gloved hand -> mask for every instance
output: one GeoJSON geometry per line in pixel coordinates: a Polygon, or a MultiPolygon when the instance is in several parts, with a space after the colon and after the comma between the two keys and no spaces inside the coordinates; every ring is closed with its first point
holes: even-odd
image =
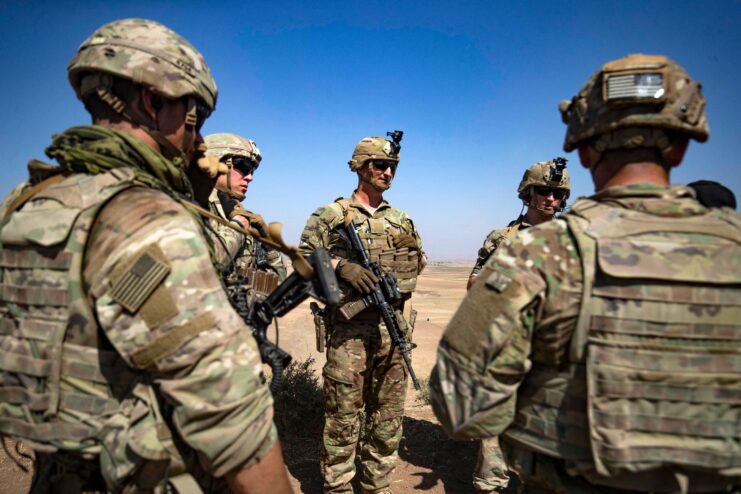
{"type": "Polygon", "coordinates": [[[240,207],[233,210],[230,215],[230,220],[236,216],[240,216],[245,218],[249,221],[249,226],[258,230],[261,234],[266,235],[268,230],[268,227],[265,221],[261,215],[244,209],[240,207]]]}
{"type": "Polygon", "coordinates": [[[394,247],[401,249],[402,248],[408,248],[411,250],[417,250],[418,248],[417,239],[412,235],[403,233],[399,233],[392,236],[392,240],[394,247]]]}
{"type": "Polygon", "coordinates": [[[338,273],[341,278],[351,284],[356,291],[365,294],[370,293],[375,285],[378,281],[378,279],[371,271],[356,263],[350,262],[346,260],[341,260],[337,267],[338,273]]]}
{"type": "Polygon", "coordinates": [[[226,165],[213,156],[205,156],[206,149],[206,145],[202,143],[197,149],[195,157],[199,170],[210,178],[213,179],[217,178],[219,175],[228,173],[229,169],[226,165]]]}

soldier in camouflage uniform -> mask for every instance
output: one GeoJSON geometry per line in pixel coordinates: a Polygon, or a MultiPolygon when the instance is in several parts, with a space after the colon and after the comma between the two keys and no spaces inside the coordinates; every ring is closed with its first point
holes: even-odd
{"type": "MultiPolygon", "coordinates": [[[[518,196],[528,210],[510,223],[507,227],[493,230],[487,237],[478,254],[478,258],[469,278],[467,289],[470,289],[487,260],[505,240],[513,238],[518,232],[553,219],[556,212],[564,209],[570,193],[570,180],[563,160],[563,167],[560,172],[556,167],[556,160],[535,163],[526,170],[518,187],[518,196]]],[[[473,478],[473,484],[477,491],[482,493],[502,491],[509,483],[509,472],[497,437],[482,439],[479,447],[477,461],[473,478]]]]}
{"type": "MultiPolygon", "coordinates": [[[[361,482],[363,492],[390,493],[390,477],[398,458],[398,448],[402,433],[402,421],[407,384],[407,371],[398,349],[393,346],[378,309],[369,307],[348,320],[341,309],[328,322],[327,362],[323,370],[326,410],[321,463],[325,493],[352,493],[351,482],[355,474],[355,453],[360,440],[360,458],[363,468],[361,482]],[[361,427],[360,418],[365,408],[364,438],[359,437],[361,427]]],[[[406,338],[410,339],[413,320],[410,298],[416,285],[416,279],[426,263],[420,237],[410,217],[404,212],[391,206],[383,198],[383,194],[391,185],[399,160],[398,148],[382,137],[367,137],[359,142],[349,162],[350,169],[358,174],[358,187],[350,198],[340,198],[314,212],[309,218],[301,237],[300,249],[305,256],[317,248],[326,248],[332,256],[344,302],[350,301],[362,293],[367,293],[378,280],[372,273],[358,264],[360,257],[339,233],[344,221],[352,221],[367,249],[369,259],[395,275],[404,300],[395,309],[406,323],[403,328],[406,338]]]]}
{"type": "Polygon", "coordinates": [[[736,492],[740,486],[741,458],[741,265],[741,216],[728,208],[708,209],[696,200],[691,188],[669,185],[669,170],[681,162],[690,138],[705,142],[708,131],[700,87],[678,64],[663,56],[634,55],[608,63],[595,73],[576,97],[561,104],[562,117],[568,126],[564,149],[578,149],[581,163],[590,170],[597,193],[574,204],[569,214],[525,231],[491,257],[442,336],[430,386],[434,410],[447,432],[457,438],[500,436],[509,467],[515,470],[530,493],[736,492]]]}
{"type": "Polygon", "coordinates": [[[517,232],[552,219],[556,213],[563,210],[566,206],[566,201],[570,194],[570,183],[568,171],[564,168],[561,174],[557,173],[554,160],[535,163],[526,170],[518,187],[518,195],[527,209],[524,215],[520,214],[518,218],[510,223],[506,227],[493,230],[486,238],[483,245],[479,250],[477,259],[468,280],[467,289],[470,289],[487,260],[504,241],[513,237],[517,232]]]}
{"type": "Polygon", "coordinates": [[[0,208],[0,433],[20,439],[35,450],[37,462],[32,492],[170,492],[225,491],[227,482],[235,492],[291,492],[272,418],[272,400],[265,381],[256,342],[228,301],[213,267],[219,257],[199,216],[193,212],[188,196],[204,200],[221,168],[218,161],[204,158],[199,129],[216,104],[216,85],[201,55],[183,38],[160,24],[148,20],[130,19],[106,24],[87,39],[69,65],[69,80],[91,115],[95,125],[75,127],[55,136],[45,153],[60,166],[30,162],[31,179],[14,189],[0,208]]]}
{"type": "MultiPolygon", "coordinates": [[[[241,204],[255,172],[262,160],[262,156],[254,141],[230,133],[219,133],[206,136],[205,141],[207,147],[206,156],[211,156],[227,166],[228,172],[218,177],[215,186],[208,199],[210,211],[223,219],[230,220],[243,228],[250,226],[267,233],[267,226],[261,215],[245,210],[241,204]]],[[[230,279],[235,279],[237,274],[242,276],[262,295],[267,295],[287,276],[286,268],[279,251],[271,247],[263,246],[250,235],[240,235],[238,244],[234,243],[232,230],[212,220],[210,225],[217,234],[218,239],[232,255],[233,263],[230,279]]]]}

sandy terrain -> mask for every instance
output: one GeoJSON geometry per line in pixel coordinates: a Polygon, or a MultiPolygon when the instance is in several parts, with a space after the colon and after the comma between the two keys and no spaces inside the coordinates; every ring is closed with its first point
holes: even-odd
{"type": "MultiPolygon", "coordinates": [[[[439,493],[472,493],[471,476],[477,447],[473,442],[455,442],[448,440],[428,407],[417,403],[417,393],[410,387],[407,402],[404,424],[404,436],[400,450],[400,461],[393,477],[393,488],[396,493],[418,492],[439,493]]],[[[446,325],[465,293],[465,285],[470,267],[430,266],[419,279],[417,291],[412,300],[418,315],[413,339],[418,346],[413,353],[413,362],[418,378],[427,379],[433,366],[438,341],[446,325]]],[[[307,301],[279,321],[280,329],[280,345],[300,361],[312,356],[316,361],[316,369],[319,376],[326,357],[316,351],[313,323],[307,301]]],[[[321,493],[321,481],[318,458],[318,442],[313,439],[296,444],[286,444],[286,460],[296,492],[321,493]]],[[[9,459],[6,453],[0,450],[0,484],[3,492],[26,492],[30,476],[9,459]]],[[[22,458],[22,463],[27,469],[30,461],[22,458]]],[[[276,334],[271,331],[271,340],[276,334]]]]}

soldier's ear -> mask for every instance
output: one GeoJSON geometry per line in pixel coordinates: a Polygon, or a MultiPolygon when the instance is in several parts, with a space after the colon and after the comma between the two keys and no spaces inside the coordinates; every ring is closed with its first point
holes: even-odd
{"type": "Polygon", "coordinates": [[[593,166],[591,153],[589,151],[589,146],[580,146],[578,149],[578,153],[580,161],[583,167],[589,169],[593,166]]]}

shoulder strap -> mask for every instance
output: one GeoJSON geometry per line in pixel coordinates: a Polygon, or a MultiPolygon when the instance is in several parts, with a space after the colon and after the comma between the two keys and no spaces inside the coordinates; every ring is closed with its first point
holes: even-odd
{"type": "Polygon", "coordinates": [[[60,173],[51,176],[28,188],[17,196],[10,204],[2,220],[6,219],[13,213],[19,209],[29,200],[34,196],[49,187],[62,181],[67,176],[61,173],[60,173]]]}

